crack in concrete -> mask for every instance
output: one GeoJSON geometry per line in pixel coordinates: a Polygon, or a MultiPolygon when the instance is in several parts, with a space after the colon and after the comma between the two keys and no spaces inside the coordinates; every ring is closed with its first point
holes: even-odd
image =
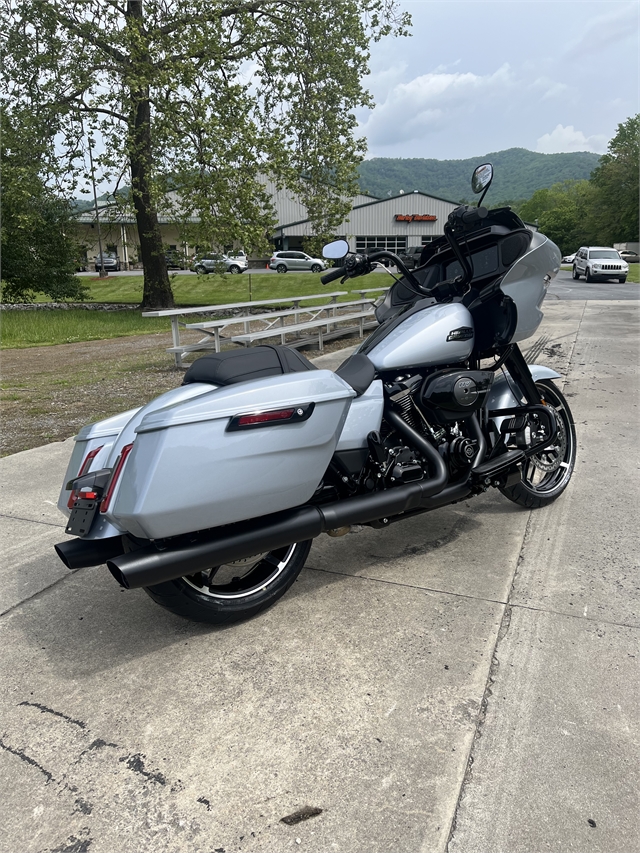
{"type": "MultiPolygon", "coordinates": [[[[529,511],[529,515],[523,537],[518,559],[515,566],[500,625],[492,653],[490,666],[473,737],[469,750],[465,771],[462,779],[453,813],[444,852],[448,853],[450,845],[455,835],[460,806],[466,790],[471,781],[472,777],[474,758],[477,744],[482,735],[486,720],[489,701],[493,694],[492,688],[495,683],[500,664],[498,652],[499,645],[508,633],[510,626],[513,606],[511,602],[520,568],[523,562],[527,545],[530,538],[533,516],[533,511],[529,511]]],[[[571,370],[575,348],[585,314],[587,303],[585,302],[577,327],[573,345],[567,361],[565,377],[569,375],[571,370]]],[[[539,608],[529,607],[525,609],[536,610],[539,608]]],[[[563,388],[566,383],[566,379],[562,382],[563,388]]]]}
{"type": "Polygon", "coordinates": [[[11,515],[4,513],[0,513],[0,518],[6,518],[6,519],[22,521],[30,523],[41,524],[47,526],[51,526],[64,531],[65,525],[61,523],[57,523],[27,518],[15,515],[11,515]]]}
{"type": "Polygon", "coordinates": [[[599,624],[636,629],[640,629],[640,625],[619,622],[600,617],[583,616],[584,614],[564,612],[547,608],[478,596],[425,586],[421,586],[362,575],[353,575],[335,570],[322,569],[306,565],[303,570],[335,575],[356,580],[364,580],[383,584],[439,594],[468,600],[507,606],[513,610],[518,609],[525,610],[585,621],[589,621],[599,624]]]}

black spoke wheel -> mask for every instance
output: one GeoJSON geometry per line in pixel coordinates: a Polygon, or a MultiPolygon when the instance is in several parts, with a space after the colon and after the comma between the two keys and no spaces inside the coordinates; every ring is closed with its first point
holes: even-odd
{"type": "Polygon", "coordinates": [[[312,539],[244,559],[213,567],[204,571],[144,589],[154,601],[175,613],[192,620],[217,624],[230,623],[251,617],[274,604],[290,587],[303,567],[309,552],[312,539]]]}
{"type": "Polygon", "coordinates": [[[576,434],[572,415],[566,399],[551,380],[541,380],[535,383],[546,403],[554,409],[558,428],[556,438],[552,446],[531,457],[524,463],[521,481],[512,486],[501,488],[502,493],[511,500],[527,508],[538,508],[553,502],[564,490],[570,481],[575,464],[576,454],[576,434]]]}

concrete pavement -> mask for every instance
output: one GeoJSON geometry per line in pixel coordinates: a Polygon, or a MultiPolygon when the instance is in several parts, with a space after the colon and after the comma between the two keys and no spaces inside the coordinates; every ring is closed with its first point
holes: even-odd
{"type": "MultiPolygon", "coordinates": [[[[539,334],[530,341],[531,356],[563,373],[578,432],[578,464],[568,492],[552,506],[530,514],[493,493],[378,531],[365,528],[340,539],[318,538],[299,580],[275,607],[250,622],[218,630],[184,621],[159,609],[142,591],[122,592],[103,567],[67,572],[51,548],[64,537],[64,521],[54,506],[72,442],[50,445],[0,460],[3,543],[0,633],[3,650],[0,743],[0,850],[9,853],[152,853],[308,850],[362,853],[597,851],[629,853],[640,849],[638,822],[638,599],[637,549],[638,303],[618,302],[550,302],[539,334]],[[307,806],[322,812],[292,825],[280,821],[307,806]]],[[[321,357],[329,367],[345,355],[321,357]]]]}

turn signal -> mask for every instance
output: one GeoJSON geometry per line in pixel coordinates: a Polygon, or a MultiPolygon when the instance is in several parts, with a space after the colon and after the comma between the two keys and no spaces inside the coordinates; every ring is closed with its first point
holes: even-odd
{"type": "MultiPolygon", "coordinates": [[[[81,466],[75,479],[78,478],[87,472],[90,465],[93,460],[98,454],[102,450],[103,446],[99,446],[88,453],[81,466]]],[[[69,509],[73,508],[73,504],[78,498],[78,494],[76,490],[72,490],[67,505],[69,509]]]]}
{"type": "Polygon", "coordinates": [[[106,493],[100,505],[100,512],[103,513],[107,511],[117,482],[120,476],[125,463],[133,447],[133,442],[123,447],[115,465],[113,473],[108,485],[106,493]]]}

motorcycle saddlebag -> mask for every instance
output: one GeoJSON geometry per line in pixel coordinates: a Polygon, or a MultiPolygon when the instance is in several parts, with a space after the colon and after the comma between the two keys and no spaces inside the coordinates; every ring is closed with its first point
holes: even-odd
{"type": "Polygon", "coordinates": [[[214,388],[208,393],[150,412],[138,424],[133,448],[124,467],[109,513],[116,526],[142,538],[158,539],[253,518],[303,504],[312,497],[322,479],[336,447],[355,392],[344,380],[329,370],[312,369],[214,388]],[[274,419],[242,427],[247,415],[295,411],[293,419],[281,421],[274,419]]]}

